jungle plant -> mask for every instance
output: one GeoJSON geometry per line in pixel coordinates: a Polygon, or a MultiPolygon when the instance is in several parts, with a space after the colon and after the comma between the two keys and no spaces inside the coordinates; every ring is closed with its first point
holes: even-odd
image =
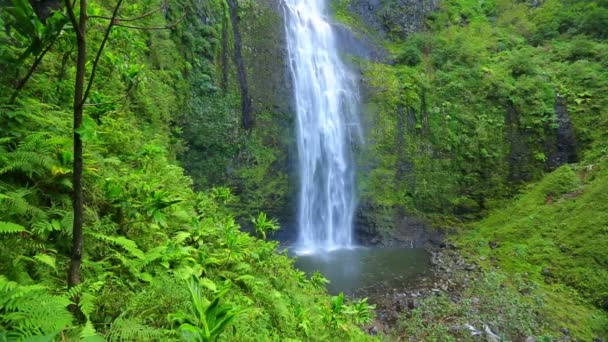
{"type": "Polygon", "coordinates": [[[346,306],[344,312],[352,317],[353,322],[360,325],[366,324],[371,322],[374,318],[374,310],[376,306],[368,304],[368,298],[363,298],[363,299],[356,301],[353,303],[346,306]]]}
{"type": "MultiPolygon", "coordinates": [[[[188,286],[190,292],[192,304],[191,311],[187,313],[180,312],[169,315],[169,320],[173,322],[179,323],[178,329],[185,340],[190,341],[211,342],[215,341],[226,328],[242,311],[236,310],[233,306],[225,304],[219,304],[221,299],[230,289],[229,285],[216,292],[211,300],[206,299],[202,292],[201,281],[198,277],[192,277],[188,286]]],[[[210,281],[206,281],[204,285],[211,290],[215,289],[215,285],[210,281]]]]}
{"type": "Polygon", "coordinates": [[[251,220],[254,226],[256,233],[260,235],[265,241],[267,233],[277,231],[280,227],[276,219],[268,219],[267,214],[263,212],[260,212],[257,218],[252,218],[251,220]]]}
{"type": "Polygon", "coordinates": [[[344,312],[346,308],[344,301],[344,293],[340,292],[337,296],[331,296],[329,310],[326,314],[325,318],[325,322],[329,324],[333,328],[335,329],[343,325],[345,321],[344,312]]]}
{"type": "Polygon", "coordinates": [[[323,288],[328,284],[331,282],[318,271],[315,271],[312,275],[310,279],[311,284],[316,287],[319,288],[323,288]]]}

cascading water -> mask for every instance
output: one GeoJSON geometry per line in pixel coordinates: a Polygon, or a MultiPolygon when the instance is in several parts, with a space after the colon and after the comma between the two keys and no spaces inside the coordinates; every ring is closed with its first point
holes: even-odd
{"type": "Polygon", "coordinates": [[[356,203],[354,180],[354,163],[352,149],[352,140],[360,131],[356,109],[358,105],[358,91],[354,76],[340,59],[336,44],[336,39],[330,25],[326,19],[324,0],[284,0],[287,46],[289,57],[289,63],[293,80],[297,120],[297,140],[300,183],[298,217],[299,234],[297,244],[299,251],[330,250],[352,246],[353,240],[353,219],[356,203]]]}

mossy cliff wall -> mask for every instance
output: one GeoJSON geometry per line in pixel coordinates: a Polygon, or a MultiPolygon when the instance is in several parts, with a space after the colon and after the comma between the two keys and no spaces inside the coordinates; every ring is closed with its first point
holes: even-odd
{"type": "Polygon", "coordinates": [[[247,94],[251,100],[254,122],[253,128],[247,129],[241,125],[241,94],[236,65],[234,30],[225,5],[220,8],[220,13],[214,15],[218,24],[214,33],[217,46],[208,58],[212,69],[208,76],[211,85],[209,89],[201,89],[193,100],[189,118],[182,124],[188,149],[182,156],[185,166],[194,179],[197,187],[202,188],[212,185],[223,185],[231,187],[239,199],[234,205],[241,222],[247,226],[252,212],[265,211],[273,217],[278,217],[285,228],[292,222],[293,211],[292,196],[295,192],[292,164],[294,144],[293,118],[291,106],[292,91],[290,85],[284,39],[284,29],[280,3],[274,0],[238,1],[236,24],[241,37],[241,56],[247,79],[247,94]]]}
{"type": "MultiPolygon", "coordinates": [[[[333,6],[338,19],[358,34],[387,52],[385,59],[354,58],[363,74],[364,103],[362,113],[366,126],[366,142],[359,154],[360,211],[358,216],[361,232],[368,235],[395,236],[407,243],[415,242],[419,225],[410,226],[399,224],[403,217],[420,217],[442,225],[479,218],[489,209],[497,207],[519,191],[528,182],[540,179],[544,174],[565,163],[576,162],[597,149],[599,128],[606,125],[602,104],[607,100],[601,92],[607,81],[591,74],[600,72],[605,59],[600,54],[606,47],[600,39],[602,32],[595,29],[589,18],[567,28],[565,23],[572,18],[559,1],[548,1],[541,5],[524,2],[498,1],[387,1],[335,0],[333,6]],[[551,22],[556,31],[548,31],[546,22],[551,22]]],[[[603,14],[604,9],[581,3],[577,6],[591,6],[603,14]]]]}

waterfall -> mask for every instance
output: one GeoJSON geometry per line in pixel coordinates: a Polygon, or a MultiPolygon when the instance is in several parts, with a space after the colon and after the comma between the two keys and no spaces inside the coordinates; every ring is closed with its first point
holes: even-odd
{"type": "Polygon", "coordinates": [[[296,113],[296,128],[300,182],[298,204],[298,235],[297,248],[303,251],[330,250],[348,247],[353,244],[353,220],[356,204],[354,164],[352,142],[360,132],[357,110],[359,93],[354,75],[341,60],[337,49],[335,36],[327,17],[324,0],[284,0],[286,37],[290,68],[293,81],[296,113]]]}

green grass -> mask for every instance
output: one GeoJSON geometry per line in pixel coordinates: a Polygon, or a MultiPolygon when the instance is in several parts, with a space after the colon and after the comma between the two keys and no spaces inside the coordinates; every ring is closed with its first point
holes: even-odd
{"type": "Polygon", "coordinates": [[[608,164],[605,160],[593,166],[577,165],[561,167],[537,183],[530,186],[527,191],[505,208],[493,211],[487,218],[472,225],[470,230],[463,233],[458,239],[468,253],[485,256],[484,266],[496,265],[507,273],[524,275],[538,284],[546,302],[543,313],[554,328],[566,327],[580,340],[590,340],[595,337],[608,335],[608,314],[600,309],[608,299],[608,256],[605,251],[608,244],[608,164]],[[496,248],[490,248],[490,242],[498,244],[496,248]]]}

